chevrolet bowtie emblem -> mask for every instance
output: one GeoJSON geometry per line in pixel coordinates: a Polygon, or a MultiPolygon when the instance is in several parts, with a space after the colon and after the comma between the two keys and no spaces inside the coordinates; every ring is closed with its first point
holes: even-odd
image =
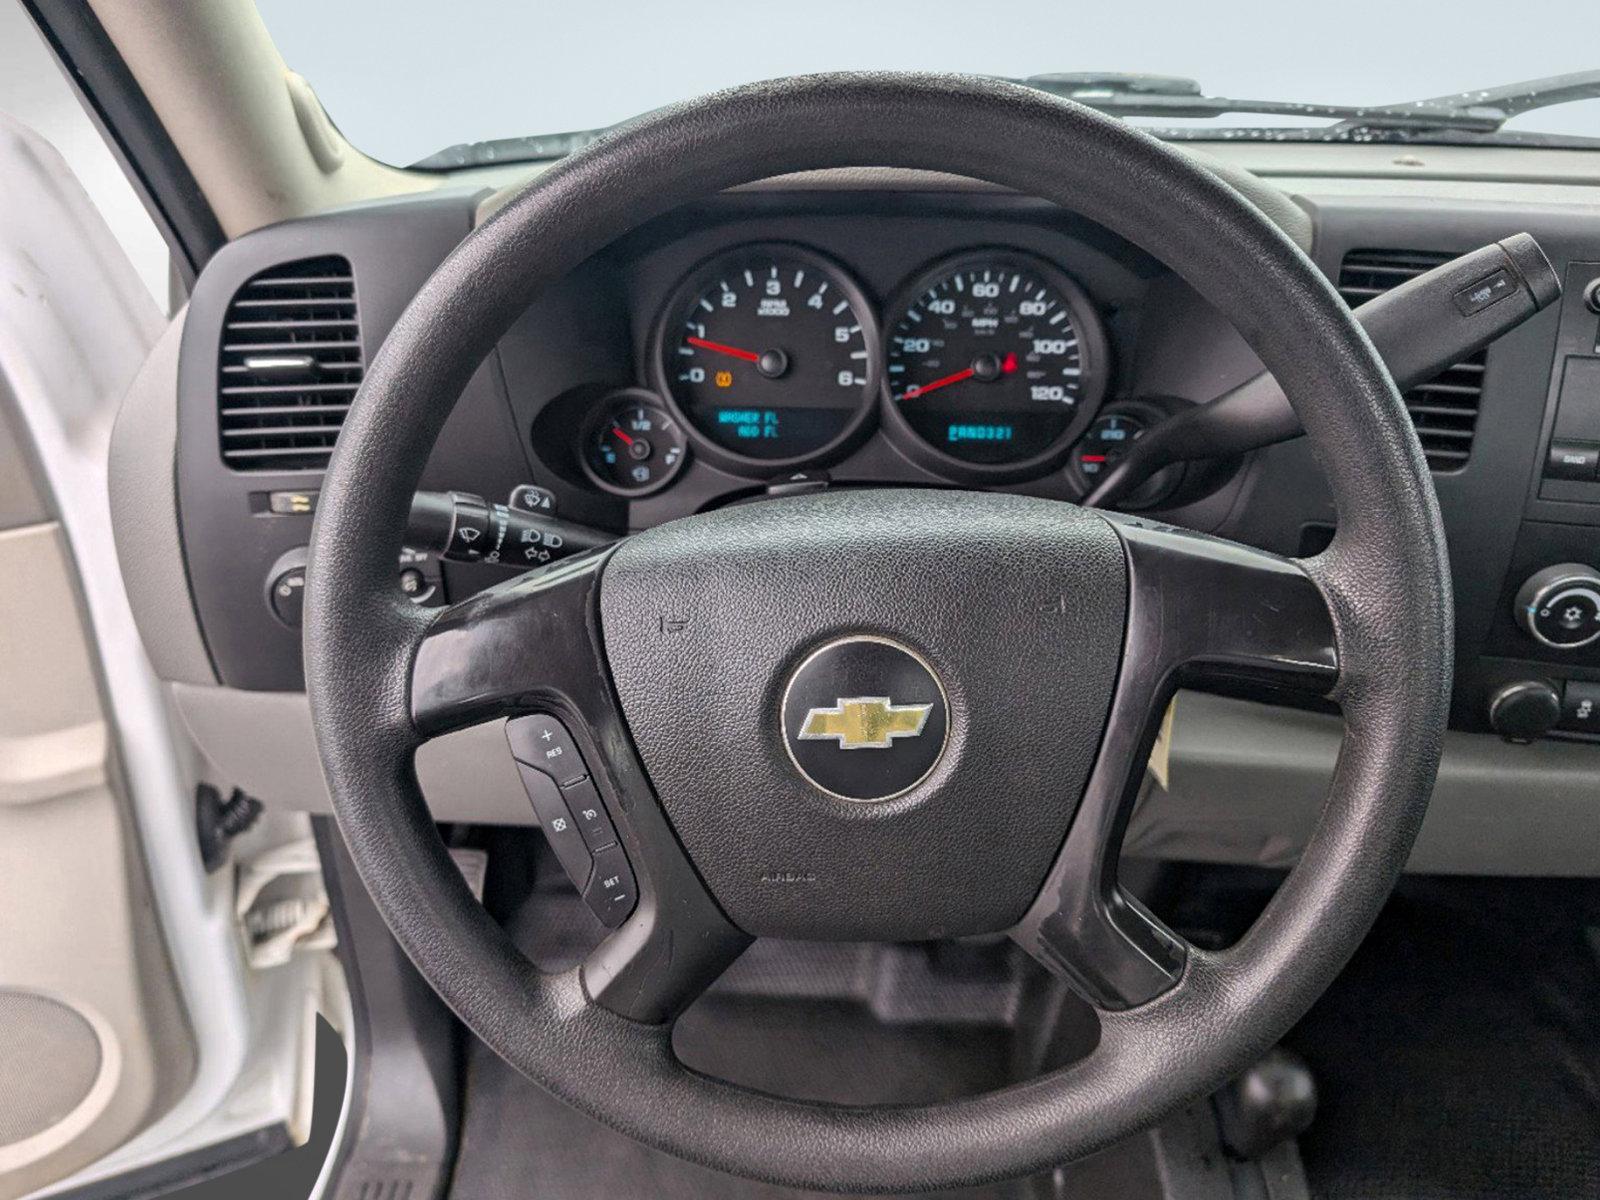
{"type": "Polygon", "coordinates": [[[888,697],[853,697],[840,699],[834,707],[816,707],[809,710],[798,735],[803,740],[836,740],[844,750],[890,748],[894,739],[917,737],[923,732],[932,704],[894,705],[888,697]]]}

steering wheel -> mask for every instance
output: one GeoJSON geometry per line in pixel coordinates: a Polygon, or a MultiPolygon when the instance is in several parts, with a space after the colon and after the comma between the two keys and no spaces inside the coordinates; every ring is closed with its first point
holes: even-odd
{"type": "Polygon", "coordinates": [[[562,1100],[640,1141],[713,1168],[791,1186],[872,1191],[945,1187],[1018,1176],[1095,1151],[1215,1088],[1274,1043],[1327,986],[1372,923],[1407,857],[1436,773],[1450,687],[1452,618],[1445,546],[1429,474],[1392,380],[1327,280],[1283,234],[1227,185],[1143,132],[1074,104],[992,80],[934,75],[833,74],[735,88],[654,113],[553,166],[462,242],[419,291],[374,358],[324,480],[312,539],[304,648],[314,727],[340,827],[373,901],[422,974],[472,1031],[519,1070],[562,1100]],[[1114,230],[1172,267],[1233,323],[1285,388],[1316,449],[1338,507],[1337,537],[1321,556],[1295,561],[1167,526],[1020,496],[867,489],[779,499],[693,516],[521,577],[434,614],[395,593],[392,566],[424,460],[470,374],[532,300],[587,258],[649,218],[724,188],[797,170],[868,165],[954,171],[1057,203],[1114,230]],[[1005,931],[1097,1008],[1102,1034],[1086,1059],[1029,1082],[945,1104],[837,1107],[761,1095],[688,1070],[671,1052],[672,1019],[756,937],[923,939],[1005,931]],[[1301,860],[1245,937],[1223,953],[1190,946],[1117,885],[1118,846],[1161,715],[1176,686],[1219,676],[1338,700],[1346,732],[1324,811],[1301,860]],[[563,721],[609,809],[640,893],[632,913],[577,970],[541,974],[473,898],[442,846],[417,785],[412,756],[424,738],[469,723],[533,712],[563,721]]]}

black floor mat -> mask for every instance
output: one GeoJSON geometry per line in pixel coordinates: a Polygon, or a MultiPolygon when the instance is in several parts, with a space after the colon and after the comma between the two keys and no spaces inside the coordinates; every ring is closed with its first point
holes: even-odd
{"type": "MultiPolygon", "coordinates": [[[[529,1083],[474,1038],[469,1049],[466,1099],[461,1140],[449,1200],[829,1200],[823,1194],[749,1182],[689,1164],[643,1146],[577,1113],[529,1083]]],[[[1101,1153],[1048,1177],[935,1194],[943,1200],[1044,1200],[1060,1197],[1076,1200],[1154,1200],[1163,1193],[1146,1139],[1139,1138],[1101,1153]]]]}
{"type": "MultiPolygon", "coordinates": [[[[645,1147],[588,1119],[526,1082],[478,1042],[470,1050],[467,1107],[451,1200],[764,1200],[798,1200],[818,1194],[752,1183],[690,1165],[645,1147]]],[[[801,1074],[802,1091],[827,1091],[827,1062],[806,1061],[805,1048],[768,1045],[761,1048],[764,1067],[785,1066],[801,1074]]],[[[720,1012],[704,1023],[730,1035],[730,1046],[750,1047],[761,1042],[755,1012],[720,1012]]],[[[946,1193],[948,1200],[1032,1200],[1042,1194],[1023,1183],[946,1193]]],[[[858,1044],[861,1040],[848,1031],[850,1015],[837,1011],[821,1019],[818,1037],[824,1041],[828,1029],[858,1044]]],[[[924,1056],[929,1047],[905,1046],[907,1055],[924,1056]]],[[[731,1061],[739,1050],[725,1049],[731,1061]]],[[[897,1057],[880,1050],[879,1059],[897,1057]]]]}
{"type": "MultiPolygon", "coordinates": [[[[861,1104],[932,1102],[1005,1085],[1018,1054],[1014,1031],[1003,1021],[973,1018],[1006,996],[992,988],[945,993],[946,1002],[912,1012],[874,997],[841,1000],[839,986],[805,999],[806,986],[831,971],[833,985],[852,973],[851,961],[829,953],[820,962],[798,945],[773,957],[752,954],[741,960],[742,988],[726,979],[680,1019],[674,1043],[679,1056],[694,1067],[731,1081],[798,1098],[861,1104]]],[[[461,1138],[449,1200],[821,1200],[821,1194],[752,1183],[681,1162],[626,1138],[574,1111],[528,1082],[474,1038],[469,1040],[461,1138]]],[[[1038,1200],[1065,1195],[1080,1200],[1140,1200],[1161,1194],[1147,1141],[1141,1137],[1052,1176],[938,1194],[948,1200],[1038,1200]]],[[[509,933],[547,970],[577,962],[600,932],[575,896],[561,890],[536,894],[505,919],[509,933]]]]}
{"type": "Polygon", "coordinates": [[[835,1002],[796,1003],[758,998],[710,995],[684,1015],[675,1031],[674,1044],[679,1058],[694,1069],[747,1087],[771,1089],[777,1080],[784,1096],[842,1104],[930,1103],[999,1088],[1010,1082],[1005,1068],[1010,1058],[1010,1031],[994,1026],[955,1027],[915,1023],[886,1029],[859,1005],[835,1002]]]}
{"type": "MultiPolygon", "coordinates": [[[[1415,879],[1406,881],[1346,970],[1285,1043],[1308,1060],[1319,1086],[1319,1116],[1299,1143],[1314,1200],[1546,1200],[1600,1197],[1600,965],[1589,931],[1600,924],[1600,885],[1589,881],[1415,879]]],[[[1183,916],[1222,911],[1213,874],[1203,896],[1191,894],[1178,904],[1183,916]]],[[[1252,904],[1235,904],[1242,928],[1252,904]]]]}

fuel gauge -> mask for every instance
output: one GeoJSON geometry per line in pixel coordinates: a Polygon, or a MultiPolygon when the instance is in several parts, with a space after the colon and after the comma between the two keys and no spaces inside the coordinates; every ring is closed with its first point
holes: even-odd
{"type": "Polygon", "coordinates": [[[668,485],[682,467],[687,454],[684,431],[653,393],[631,388],[608,396],[602,403],[584,441],[581,456],[583,468],[593,482],[611,493],[628,496],[643,496],[668,485]]]}

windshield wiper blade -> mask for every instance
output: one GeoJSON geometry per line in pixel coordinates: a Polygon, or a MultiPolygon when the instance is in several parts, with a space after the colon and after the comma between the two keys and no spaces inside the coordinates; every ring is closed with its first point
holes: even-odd
{"type": "Polygon", "coordinates": [[[1243,99],[1205,95],[1196,81],[1173,76],[1109,73],[1050,73],[1009,80],[1120,117],[1216,118],[1240,113],[1339,121],[1354,127],[1430,128],[1493,133],[1509,118],[1497,109],[1448,105],[1429,101],[1359,106],[1305,102],[1243,99]]]}
{"type": "Polygon", "coordinates": [[[1497,133],[1513,116],[1576,101],[1600,98],[1600,70],[1554,76],[1410,101],[1359,106],[1288,101],[1264,101],[1204,95],[1197,81],[1173,76],[1112,73],[1056,73],[1031,76],[1013,81],[1119,116],[1214,118],[1238,113],[1338,121],[1333,130],[1346,133],[1365,130],[1440,130],[1484,134],[1497,133]]]}
{"type": "MultiPolygon", "coordinates": [[[[1570,102],[1600,98],[1600,70],[1560,75],[1411,101],[1360,106],[1205,96],[1198,81],[1182,77],[1143,73],[1071,72],[1041,74],[1006,80],[1069,99],[1118,117],[1216,118],[1237,114],[1278,116],[1337,122],[1315,133],[1325,140],[1357,140],[1362,134],[1400,138],[1418,131],[1478,135],[1495,135],[1514,116],[1570,102]]],[[[608,128],[457,144],[411,164],[415,169],[438,170],[560,158],[600,138],[608,128]]],[[[1262,136],[1277,136],[1274,130],[1260,130],[1262,136]]]]}

